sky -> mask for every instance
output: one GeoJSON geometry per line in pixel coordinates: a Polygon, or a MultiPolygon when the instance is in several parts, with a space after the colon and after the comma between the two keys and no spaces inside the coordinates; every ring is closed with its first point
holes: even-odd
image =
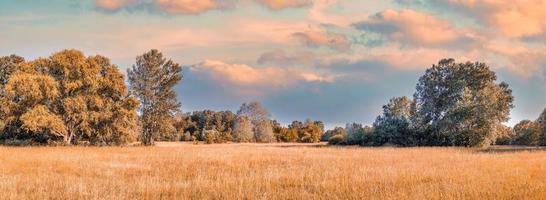
{"type": "Polygon", "coordinates": [[[183,79],[176,88],[184,112],[207,109],[236,111],[243,102],[260,101],[271,113],[274,118],[285,124],[295,120],[311,119],[324,121],[327,127],[341,126],[349,122],[371,124],[381,112],[381,106],[394,96],[412,96],[418,79],[426,69],[444,58],[452,58],[461,62],[471,61],[484,62],[497,72],[499,81],[508,82],[516,99],[509,126],[523,119],[535,119],[546,106],[546,0],[376,0],[372,1],[358,0],[0,0],[0,55],[16,54],[31,59],[48,56],[63,49],[78,49],[89,55],[99,54],[108,57],[124,72],[133,65],[136,56],[157,48],[167,57],[183,66],[183,79]]]}

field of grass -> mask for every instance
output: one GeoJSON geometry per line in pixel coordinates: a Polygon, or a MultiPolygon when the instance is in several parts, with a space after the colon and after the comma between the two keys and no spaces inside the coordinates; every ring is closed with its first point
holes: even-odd
{"type": "Polygon", "coordinates": [[[546,199],[546,151],[481,151],[473,149],[451,148],[387,148],[332,147],[294,144],[226,144],[208,145],[174,144],[170,143],[151,147],[0,147],[0,199],[546,199]]]}

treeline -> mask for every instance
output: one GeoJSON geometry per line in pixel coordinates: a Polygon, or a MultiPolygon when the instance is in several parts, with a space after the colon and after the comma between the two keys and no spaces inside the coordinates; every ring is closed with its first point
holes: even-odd
{"type": "Polygon", "coordinates": [[[527,120],[523,120],[517,124],[513,128],[505,127],[500,131],[500,135],[495,144],[506,145],[510,144],[515,145],[542,146],[546,146],[546,108],[535,121],[527,120]]]}
{"type": "Polygon", "coordinates": [[[324,126],[321,121],[314,121],[308,120],[305,122],[295,121],[287,127],[284,127],[275,120],[270,120],[269,113],[259,102],[252,102],[247,104],[243,104],[237,113],[229,111],[213,111],[209,110],[199,111],[195,111],[191,113],[177,114],[171,131],[162,132],[155,140],[166,141],[203,141],[207,143],[250,142],[294,142],[311,143],[320,142],[320,138],[323,134],[324,126]]]}
{"type": "MultiPolygon", "coordinates": [[[[413,98],[403,97],[392,98],[383,108],[383,112],[375,121],[372,126],[364,126],[356,123],[348,124],[344,129],[338,128],[325,134],[329,139],[329,144],[348,145],[379,146],[385,145],[406,146],[455,146],[484,147],[494,143],[506,137],[507,127],[501,124],[509,119],[509,113],[513,105],[513,99],[512,93],[507,84],[503,82],[497,83],[496,74],[483,63],[474,63],[470,62],[458,63],[451,59],[443,59],[437,64],[426,70],[424,75],[419,78],[413,98]]],[[[544,135],[544,131],[537,131],[533,134],[544,135]]],[[[523,127],[534,127],[534,125],[519,125],[523,127]]],[[[517,135],[514,140],[518,142],[517,135]]],[[[515,129],[520,129],[517,125],[515,129]]]]}
{"type": "Polygon", "coordinates": [[[157,140],[180,141],[204,141],[208,143],[239,142],[319,142],[324,129],[322,121],[295,122],[288,127],[283,127],[270,117],[269,112],[258,103],[254,102],[242,105],[237,113],[226,111],[217,112],[207,110],[181,114],[180,106],[173,88],[182,79],[181,68],[179,64],[167,59],[158,50],[152,50],[136,57],[136,62],[127,72],[128,86],[118,67],[110,63],[109,59],[101,55],[85,57],[82,52],[75,50],[65,50],[54,54],[47,58],[40,58],[30,61],[15,55],[0,57],[0,142],[4,144],[22,145],[47,144],[121,145],[138,141],[145,145],[151,145],[157,140]]]}

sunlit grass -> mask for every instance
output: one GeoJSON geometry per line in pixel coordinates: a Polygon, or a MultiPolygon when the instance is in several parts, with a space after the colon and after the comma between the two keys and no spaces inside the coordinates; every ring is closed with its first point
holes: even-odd
{"type": "Polygon", "coordinates": [[[370,148],[348,147],[321,147],[292,144],[235,144],[201,145],[183,144],[179,145],[164,144],[154,147],[26,147],[20,148],[0,147],[0,199],[203,199],[546,199],[546,152],[540,151],[528,152],[494,153],[462,148],[370,148]]]}

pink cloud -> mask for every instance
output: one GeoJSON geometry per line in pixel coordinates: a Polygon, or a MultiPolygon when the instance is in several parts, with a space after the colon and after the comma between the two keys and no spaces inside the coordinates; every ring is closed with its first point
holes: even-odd
{"type": "Polygon", "coordinates": [[[118,10],[127,6],[134,1],[132,0],[95,0],[95,6],[98,8],[106,10],[113,11],[118,10]]]}
{"type": "Polygon", "coordinates": [[[288,8],[299,8],[309,6],[313,4],[312,0],[258,0],[256,1],[266,6],[271,9],[276,10],[278,10],[288,8]]]}
{"type": "Polygon", "coordinates": [[[157,8],[167,13],[172,14],[197,14],[208,11],[214,9],[220,9],[225,6],[214,0],[154,0],[154,3],[157,8]]]}
{"type": "Polygon", "coordinates": [[[516,42],[497,41],[493,42],[486,47],[489,52],[493,53],[492,57],[495,57],[495,64],[507,69],[507,70],[516,74],[523,78],[527,78],[531,77],[536,76],[543,78],[544,70],[546,66],[546,61],[543,59],[546,58],[546,48],[542,47],[527,47],[521,44],[516,42]]]}
{"type": "Polygon", "coordinates": [[[287,88],[296,84],[299,82],[334,82],[338,76],[331,75],[327,76],[316,72],[298,69],[294,69],[275,67],[263,67],[259,68],[250,66],[245,64],[233,64],[212,60],[206,60],[202,62],[189,67],[190,71],[196,76],[202,79],[207,79],[233,90],[242,94],[247,94],[258,95],[263,93],[269,91],[287,88]]]}
{"type": "Polygon", "coordinates": [[[452,44],[456,42],[468,41],[472,40],[472,34],[453,28],[449,22],[445,20],[438,19],[431,15],[413,10],[408,9],[398,11],[392,10],[387,10],[379,13],[371,17],[367,20],[355,24],[355,27],[359,29],[376,33],[387,36],[389,40],[398,41],[409,44],[421,46],[438,46],[448,44],[452,44]]]}
{"type": "Polygon", "coordinates": [[[341,51],[349,51],[351,47],[351,43],[348,38],[344,35],[340,34],[321,31],[307,30],[308,31],[292,33],[293,38],[294,37],[304,44],[310,47],[316,47],[325,46],[331,49],[341,51]]]}
{"type": "Polygon", "coordinates": [[[511,37],[531,37],[545,34],[546,30],[546,4],[546,0],[521,0],[517,1],[505,0],[447,0],[448,4],[461,8],[475,17],[481,22],[492,28],[500,31],[504,36],[511,37]]]}

